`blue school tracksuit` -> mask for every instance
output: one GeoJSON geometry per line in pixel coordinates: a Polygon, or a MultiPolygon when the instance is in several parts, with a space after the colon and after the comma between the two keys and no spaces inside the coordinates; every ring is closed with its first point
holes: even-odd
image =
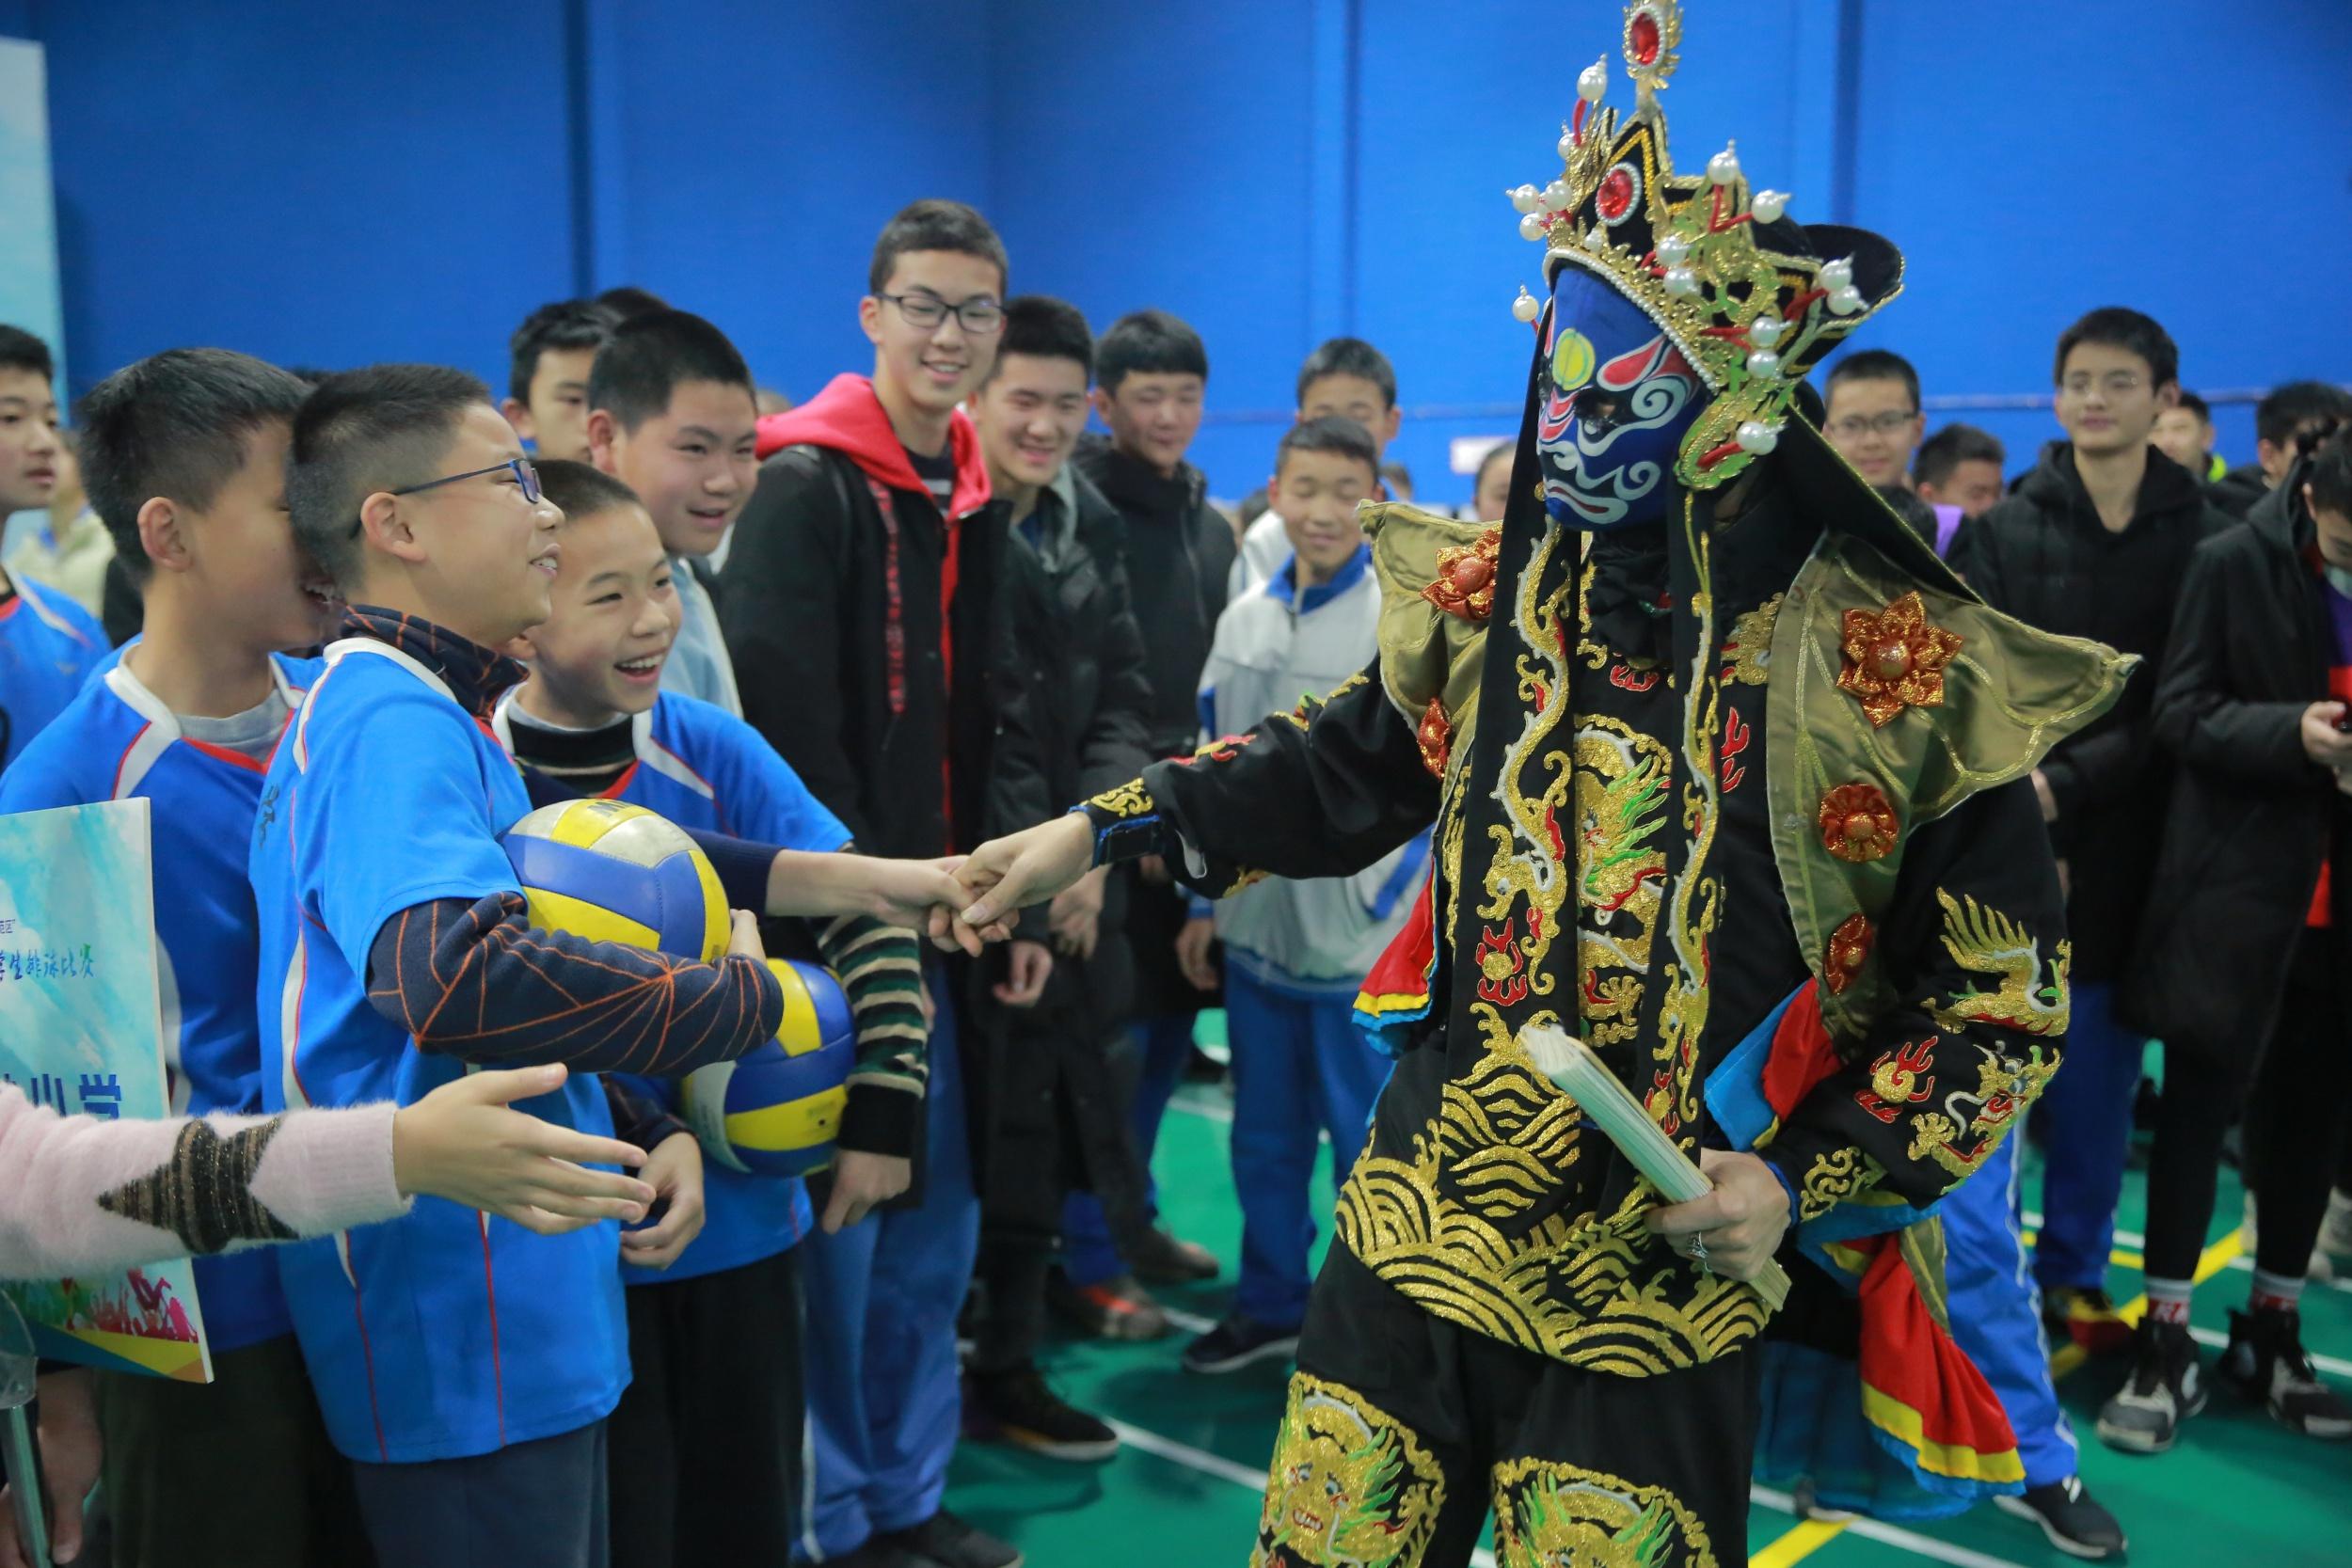
{"type": "MultiPolygon", "coordinates": [[[[246,851],[263,783],[264,765],[241,753],[186,738],[176,717],[115,657],[106,656],[100,671],[0,778],[0,814],[139,798],[151,801],[154,910],[166,1041],[176,1115],[252,1114],[262,1110],[261,1049],[254,994],[259,945],[246,851]]],[[[194,1273],[208,1341],[217,1354],[261,1343],[293,1331],[272,1251],[255,1250],[195,1259],[194,1273]]],[[[272,669],[280,693],[292,708],[319,667],[312,661],[278,659],[272,669]]]]}
{"type": "MultiPolygon", "coordinates": [[[[262,1086],[265,1110],[393,1101],[405,1105],[468,1071],[456,1057],[423,1053],[367,1001],[364,976],[373,942],[390,916],[423,902],[521,891],[498,835],[532,808],[516,764],[426,664],[381,641],[357,637],[334,643],[265,779],[249,862],[259,919],[262,1086]]],[[[343,1454],[379,1469],[390,1494],[432,1486],[439,1462],[500,1456],[471,1472],[475,1481],[525,1472],[549,1443],[566,1448],[553,1474],[602,1477],[574,1447],[594,1448],[629,1376],[615,1223],[547,1237],[438,1198],[421,1197],[402,1219],[276,1249],[285,1293],[331,1438],[343,1454]]],[[[548,1121],[604,1137],[614,1131],[597,1075],[582,1072],[527,1108],[548,1121]]]]}
{"type": "Polygon", "coordinates": [[[6,770],[42,730],[73,703],[90,674],[109,652],[108,642],[98,624],[85,610],[57,591],[11,575],[14,594],[0,604],[0,770],[6,770]]]}
{"type": "MultiPolygon", "coordinates": [[[[1311,1190],[1320,1134],[1330,1138],[1336,1178],[1343,1178],[1365,1142],[1372,1110],[1391,1065],[1356,1025],[1352,1008],[1363,976],[1403,926],[1426,863],[1426,834],[1350,878],[1267,880],[1211,907],[1226,954],[1226,992],[1234,1105],[1230,1152],[1245,1225],[1235,1310],[1259,1324],[1289,1330],[1303,1323],[1310,1287],[1309,1257],[1316,1233],[1311,1190]]],[[[1324,695],[1364,668],[1375,657],[1380,599],[1366,544],[1326,585],[1297,590],[1295,560],[1223,611],[1204,671],[1200,700],[1209,734],[1238,734],[1308,697],[1324,695]]]]}
{"type": "Polygon", "coordinates": [[[1938,1203],[1947,1246],[1947,1319],[1955,1340],[1991,1385],[2011,1424],[2028,1488],[2061,1481],[2077,1472],[2077,1443],[2053,1387],[2037,1290],[2019,1232],[2020,1138],[2006,1138],[1987,1164],[1938,1203]]]}

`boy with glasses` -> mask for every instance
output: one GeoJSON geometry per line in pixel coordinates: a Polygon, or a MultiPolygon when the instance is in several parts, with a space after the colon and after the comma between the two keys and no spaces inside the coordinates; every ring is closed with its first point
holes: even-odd
{"type": "MultiPolygon", "coordinates": [[[[499,650],[549,617],[560,519],[485,386],[436,365],[383,365],[326,378],[294,416],[285,482],[295,541],[332,578],[350,608],[262,782],[248,863],[259,926],[260,1076],[264,1109],[414,1101],[475,1066],[570,1065],[570,1083],[527,1107],[547,1120],[598,1135],[614,1131],[600,1073],[691,1069],[740,1055],[774,1036],[784,1001],[745,908],[763,907],[769,865],[713,856],[737,912],[729,953],[712,965],[535,928],[500,835],[532,808],[522,778],[488,729],[495,701],[524,671],[499,650]]],[[[285,1249],[278,1273],[330,1438],[352,1464],[362,1519],[381,1568],[601,1568],[607,1560],[605,1423],[629,1377],[615,1226],[548,1238],[430,1199],[394,1223],[285,1249]]],[[[671,1140],[676,1122],[653,1114],[625,1136],[647,1148],[671,1140]]]]}
{"type": "Polygon", "coordinates": [[[2131,1334],[2103,1285],[2146,1039],[2118,1020],[2115,982],[2126,969],[2169,793],[2169,765],[2152,734],[2152,699],[2191,551],[2230,521],[2209,506],[2198,479],[2150,443],[2159,413],[2177,402],[2178,351],[2164,328],[2140,311],[2112,307],[2090,311],[2059,338],[2055,360],[2056,413],[2068,440],[2052,443],[2015,493],[1971,523],[1956,546],[1954,565],[1989,605],[2042,630],[2100,641],[2143,658],[2114,709],[2057,747],[2032,778],[2068,886],[2067,923],[2074,947],[2074,995],[2066,1069],[2055,1078],[2039,1109],[2047,1154],[2036,1268],[2050,1329],[2096,1353],[2121,1349],[2131,1334]]]}
{"type": "Polygon", "coordinates": [[[1826,386],[1826,412],[1823,428],[1832,445],[1874,488],[1909,487],[1912,458],[1924,434],[1918,378],[1914,367],[1899,356],[1884,350],[1866,350],[1844,356],[1832,368],[1826,386]]]}
{"type": "MultiPolygon", "coordinates": [[[[919,200],[895,215],[877,240],[858,322],[875,349],[871,375],[841,374],[807,404],[758,422],[762,468],[724,566],[720,618],[741,684],[742,711],[866,853],[930,860],[979,842],[996,748],[995,597],[1007,542],[1004,519],[982,515],[991,488],[978,436],[960,404],[987,380],[1003,329],[1008,264],[1001,240],[979,214],[955,201],[919,200]]],[[[964,965],[932,967],[933,1032],[927,1070],[851,1085],[830,1183],[879,1199],[914,1190],[874,1222],[807,1243],[809,1399],[815,1469],[801,1548],[817,1560],[958,1568],[1007,1568],[1020,1554],[939,1507],[961,1417],[953,1324],[970,1281],[979,1233],[959,1041],[979,1042],[959,1021],[964,965]]]]}
{"type": "Polygon", "coordinates": [[[723,546],[760,476],[755,449],[759,414],[750,368],[719,328],[682,310],[653,310],[623,323],[601,350],[588,376],[588,450],[595,466],[638,493],[668,553],[678,601],[678,640],[661,669],[661,689],[701,699],[739,716],[744,709],[711,593],[710,555],[723,546]]]}

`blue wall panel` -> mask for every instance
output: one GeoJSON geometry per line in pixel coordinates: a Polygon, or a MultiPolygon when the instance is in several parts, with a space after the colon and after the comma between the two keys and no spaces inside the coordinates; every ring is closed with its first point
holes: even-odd
{"type": "MultiPolygon", "coordinates": [[[[811,0],[520,0],[497,8],[418,0],[399,8],[192,0],[0,0],[0,31],[47,44],[67,319],[77,384],[172,342],[219,341],[296,363],[436,356],[500,375],[504,337],[526,309],[576,288],[635,280],[710,315],[739,339],[760,375],[803,396],[834,371],[869,363],[851,316],[874,230],[905,199],[948,194],[982,204],[1012,249],[1015,289],[1067,294],[1101,326],[1137,305],[1164,305],[1203,330],[1215,370],[1199,458],[1224,495],[1263,478],[1302,355],[1323,335],[1352,329],[1391,352],[1411,418],[1397,450],[1440,500],[1468,489],[1443,471],[1452,437],[1511,429],[1528,355],[1507,304],[1540,270],[1500,192],[1557,171],[1551,146],[1581,65],[1614,49],[1618,7],[1595,0],[1188,0],[1125,8],[1070,0],[962,0],[885,9],[811,0]]],[[[2352,12],[2341,0],[1971,1],[1965,16],[1900,0],[1692,0],[1683,65],[1666,100],[1686,166],[1736,135],[1752,178],[1794,192],[1801,218],[1846,207],[1909,253],[1910,292],[1857,340],[1912,354],[1934,396],[2044,394],[2054,334],[2091,304],[2136,303],[2172,327],[2192,386],[2238,389],[2309,372],[2344,378],[2352,297],[2327,286],[2334,242],[2352,230],[2352,97],[2340,90],[2352,12]]],[[[2022,462],[2053,427],[2041,410],[1967,415],[2001,433],[2022,462]]],[[[2225,450],[2250,454],[2249,420],[2224,409],[2225,450]]]]}
{"type": "Polygon", "coordinates": [[[1223,493],[1238,497],[1262,479],[1278,430],[1219,422],[1217,410],[1289,406],[1297,362],[1313,344],[1311,226],[1329,219],[1312,205],[1313,8],[1303,1],[1215,0],[1120,8],[1061,0],[1021,0],[999,7],[990,74],[994,132],[989,209],[1011,250],[1015,291],[1060,293],[1080,307],[1100,330],[1126,310],[1152,306],[1176,312],[1200,331],[1210,350],[1210,419],[1195,454],[1223,493]]]}
{"type": "Polygon", "coordinates": [[[218,343],[284,362],[335,366],[384,357],[440,359],[488,372],[518,314],[569,281],[560,7],[555,0],[510,0],[491,22],[476,3],[414,0],[396,8],[261,0],[224,8],[167,0],[113,0],[107,5],[40,5],[34,14],[47,47],[67,322],[77,390],[126,361],[176,344],[218,343]]]}

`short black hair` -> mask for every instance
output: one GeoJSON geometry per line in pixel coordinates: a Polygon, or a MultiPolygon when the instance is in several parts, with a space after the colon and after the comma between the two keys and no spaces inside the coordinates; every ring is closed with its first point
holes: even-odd
{"type": "Polygon", "coordinates": [[[666,300],[645,289],[633,285],[622,285],[608,289],[595,297],[592,303],[605,309],[623,321],[673,309],[666,300]]]}
{"type": "Polygon", "coordinates": [[[1519,447],[1518,442],[1505,437],[1486,449],[1486,455],[1478,460],[1478,471],[1470,476],[1470,488],[1473,492],[1486,488],[1486,470],[1494,467],[1497,460],[1507,463],[1519,454],[1519,447]]]}
{"type": "Polygon", "coordinates": [[[2179,359],[2177,345],[2161,325],[2144,313],[2125,307],[2106,307],[2091,310],[2070,326],[2058,339],[2053,371],[2053,385],[2063,380],[2067,358],[2077,345],[2088,343],[2118,348],[2139,356],[2148,364],[2155,388],[2178,382],[2179,359]]]}
{"type": "Polygon", "coordinates": [[[12,325],[0,325],[0,370],[16,370],[35,373],[44,380],[53,379],[55,372],[54,359],[47,344],[33,334],[12,325]]]}
{"type": "Polygon", "coordinates": [[[1193,328],[1170,312],[1150,308],[1122,316],[1103,335],[1096,346],[1097,384],[1104,393],[1115,394],[1127,375],[1134,373],[1192,373],[1207,380],[1210,367],[1202,340],[1193,328]]]}
{"type": "Polygon", "coordinates": [[[1081,310],[1065,301],[1046,295],[1024,295],[1005,302],[1005,322],[991,379],[1009,356],[1021,355],[1035,357],[1059,357],[1076,361],[1090,378],[1094,366],[1094,345],[1090,329],[1081,310]]]}
{"type": "Polygon", "coordinates": [[[1914,413],[1917,413],[1921,406],[1920,382],[1915,367],[1901,356],[1882,348],[1859,351],[1844,356],[1830,369],[1824,394],[1850,381],[1881,380],[1899,381],[1906,389],[1914,413]]]}
{"type": "Polygon", "coordinates": [[[1412,477],[1408,467],[1404,462],[1392,461],[1382,464],[1378,472],[1380,479],[1391,486],[1402,486],[1409,491],[1413,486],[1412,477]]]}
{"type": "Polygon", "coordinates": [[[2272,389],[2256,406],[2255,420],[2258,436],[2275,447],[2284,447],[2309,425],[2352,418],[2352,393],[2338,386],[2315,379],[2288,383],[2272,389]]]}
{"type": "Polygon", "coordinates": [[[2202,423],[2211,424],[2211,414],[2210,405],[2206,399],[2193,391],[2182,388],[2179,392],[2175,406],[2192,414],[2202,423]]]}
{"type": "Polygon", "coordinates": [[[1914,457],[1913,476],[1915,483],[1941,485],[1947,483],[1961,464],[1972,461],[1990,461],[1998,469],[2005,467],[2006,455],[2002,443],[1990,433],[1967,423],[1952,422],[1936,431],[1919,445],[1914,457]]]}
{"type": "Polygon", "coordinates": [[[1303,407],[1312,383],[1327,376],[1343,375],[1364,380],[1375,386],[1382,395],[1384,408],[1394,408],[1397,398],[1396,375],[1390,359],[1374,345],[1359,338],[1343,337],[1327,340],[1311,352],[1301,366],[1296,384],[1296,403],[1303,407]]]}
{"type": "Polygon", "coordinates": [[[756,388],[745,360],[724,334],[705,319],[684,311],[665,310],[623,321],[596,356],[588,384],[589,408],[609,411],[627,432],[666,412],[678,386],[696,381],[740,387],[755,406],[756,388]]]}
{"type": "Polygon", "coordinates": [[[1931,505],[1911,489],[1899,484],[1873,487],[1876,493],[1916,534],[1931,541],[1936,531],[1938,520],[1931,505]]]}
{"type": "Polygon", "coordinates": [[[1279,475],[1291,453],[1304,451],[1333,453],[1356,459],[1363,465],[1368,474],[1376,482],[1379,474],[1379,452],[1370,434],[1359,422],[1335,415],[1295,423],[1282,436],[1278,447],[1275,470],[1279,475]]]}
{"type": "Polygon", "coordinates": [[[2352,432],[2339,431],[2317,447],[2304,471],[2305,482],[2311,486],[2311,507],[2352,517],[2352,432]]]}
{"type": "Polygon", "coordinates": [[[431,479],[430,467],[451,445],[465,413],[477,404],[494,406],[487,385],[463,371],[438,365],[396,363],[371,366],[332,375],[311,391],[294,416],[287,478],[287,499],[297,540],[345,592],[358,589],[364,549],[352,526],[369,495],[431,479]]]}
{"type": "Polygon", "coordinates": [[[642,499],[628,483],[585,463],[562,459],[534,460],[542,495],[564,512],[568,521],[628,506],[642,506],[642,499]]]}
{"type": "Polygon", "coordinates": [[[310,389],[292,373],[252,356],[218,348],[168,350],[133,363],[103,380],[84,397],[77,412],[85,490],[134,581],[143,581],[152,568],[138,533],[137,515],[148,500],[161,496],[199,512],[208,509],[245,463],[248,438],[270,421],[292,421],[310,389]]]}
{"type": "Polygon", "coordinates": [[[308,388],[314,388],[335,372],[324,368],[308,365],[294,365],[283,367],[286,372],[301,382],[308,388]]]}
{"type": "Polygon", "coordinates": [[[517,403],[528,404],[531,385],[542,355],[549,350],[567,351],[601,348],[623,319],[619,311],[592,300],[573,299],[546,303],[527,316],[510,338],[510,396],[517,403]]]}
{"type": "Polygon", "coordinates": [[[961,202],[929,198],[908,205],[892,217],[877,238],[869,268],[869,293],[880,295],[887,286],[900,255],[917,252],[947,252],[968,255],[993,264],[999,273],[999,290],[1009,287],[1009,261],[1005,246],[995,230],[977,210],[961,202]]]}

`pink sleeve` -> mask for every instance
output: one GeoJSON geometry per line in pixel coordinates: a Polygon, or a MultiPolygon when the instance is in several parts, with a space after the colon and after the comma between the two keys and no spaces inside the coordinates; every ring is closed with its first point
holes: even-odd
{"type": "Polygon", "coordinates": [[[14,1086],[0,1085],[0,1278],[25,1278],[119,1268],[147,1261],[322,1233],[393,1217],[407,1208],[392,1178],[392,1105],[304,1111],[273,1117],[215,1117],[143,1121],[61,1116],[32,1104],[14,1086]]]}

